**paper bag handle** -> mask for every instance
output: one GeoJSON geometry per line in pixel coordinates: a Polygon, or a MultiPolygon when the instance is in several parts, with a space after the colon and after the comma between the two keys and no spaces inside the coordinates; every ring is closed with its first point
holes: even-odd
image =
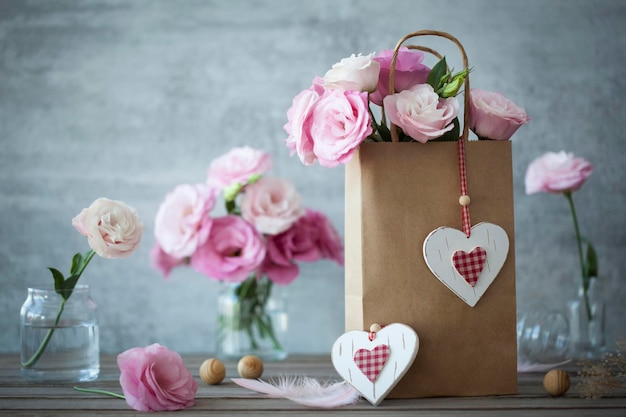
{"type": "MultiPolygon", "coordinates": [[[[463,46],[457,38],[446,32],[433,30],[422,30],[405,35],[397,44],[394,51],[390,65],[389,88],[389,95],[394,94],[395,90],[395,70],[397,58],[400,48],[404,42],[413,37],[426,36],[437,36],[445,38],[453,42],[459,49],[462,59],[463,69],[468,69],[469,65],[467,55],[463,46]]],[[[464,86],[464,113],[463,128],[461,136],[458,140],[468,140],[469,127],[468,123],[469,119],[469,94],[470,90],[469,81],[469,74],[465,77],[464,86]]],[[[442,56],[436,51],[427,47],[410,45],[409,49],[416,49],[433,54],[440,60],[442,56]]],[[[390,122],[390,129],[392,142],[398,142],[399,140],[396,126],[390,122]]]]}

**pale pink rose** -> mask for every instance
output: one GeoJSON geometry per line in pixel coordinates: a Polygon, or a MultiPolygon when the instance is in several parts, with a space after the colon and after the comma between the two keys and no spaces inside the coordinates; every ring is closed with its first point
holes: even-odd
{"type": "Polygon", "coordinates": [[[384,105],[390,121],[400,128],[413,139],[422,143],[441,137],[453,128],[453,119],[458,116],[459,105],[456,97],[441,99],[434,91],[433,87],[428,84],[421,84],[384,98],[384,105]]]}
{"type": "Polygon", "coordinates": [[[135,209],[120,201],[110,200],[106,198],[99,198],[72,219],[72,224],[80,233],[88,238],[89,246],[100,256],[106,258],[125,258],[131,255],[140,245],[144,226],[135,209]]]}
{"type": "Polygon", "coordinates": [[[530,117],[526,114],[525,110],[517,105],[500,93],[494,92],[488,92],[477,89],[471,89],[470,94],[470,116],[469,127],[480,139],[503,140],[509,140],[521,125],[526,124],[530,121],[530,117]]]}
{"type": "MultiPolygon", "coordinates": [[[[410,89],[417,84],[425,84],[431,69],[423,64],[424,55],[421,51],[411,50],[406,47],[401,47],[397,57],[394,75],[394,93],[410,89]]],[[[373,59],[380,63],[380,71],[377,90],[369,96],[370,101],[380,106],[383,102],[384,97],[389,96],[389,86],[390,66],[394,51],[392,50],[383,50],[373,59]]]]}
{"type": "Polygon", "coordinates": [[[553,152],[548,152],[532,161],[528,166],[525,177],[525,182],[526,194],[530,195],[539,192],[561,193],[567,191],[574,191],[580,188],[593,171],[593,165],[584,159],[562,151],[557,153],[553,152]]]}
{"type": "Polygon", "coordinates": [[[159,244],[155,243],[150,252],[150,262],[152,267],[158,270],[163,274],[165,278],[168,278],[171,272],[175,267],[189,263],[189,258],[177,258],[170,255],[163,251],[159,244]]]}
{"type": "Polygon", "coordinates": [[[289,137],[286,140],[286,144],[291,154],[297,153],[302,163],[306,165],[312,165],[317,158],[313,152],[313,139],[310,135],[311,118],[312,110],[324,91],[322,78],[316,77],[313,81],[312,86],[308,89],[301,92],[293,99],[292,104],[287,113],[288,121],[284,126],[284,130],[288,133],[289,137]]]}
{"type": "Polygon", "coordinates": [[[333,167],[341,163],[348,163],[353,154],[360,144],[372,133],[371,118],[369,111],[367,93],[354,91],[342,91],[336,90],[326,90],[314,106],[312,110],[309,134],[313,141],[313,152],[321,165],[327,167],[333,167]]]}
{"type": "Polygon", "coordinates": [[[247,146],[234,148],[225,154],[217,158],[212,161],[209,168],[207,181],[209,185],[220,190],[232,184],[238,183],[244,186],[252,177],[262,175],[271,170],[273,163],[271,156],[265,151],[255,149],[247,146]]]}
{"type": "Polygon", "coordinates": [[[263,238],[253,226],[237,215],[230,215],[214,219],[209,237],[205,243],[197,249],[191,258],[191,267],[213,279],[222,280],[230,282],[242,282],[252,273],[257,271],[264,259],[266,251],[265,242],[263,238]]]}
{"type": "Polygon", "coordinates": [[[215,204],[215,195],[212,189],[206,184],[198,184],[194,185],[184,184],[176,187],[172,192],[168,193],[159,208],[155,217],[155,225],[154,232],[156,240],[164,252],[175,258],[182,258],[191,256],[198,246],[202,245],[206,240],[210,231],[212,220],[209,214],[215,204]]]}
{"type": "Polygon", "coordinates": [[[244,219],[252,224],[260,233],[274,235],[287,230],[299,218],[306,214],[301,202],[301,197],[292,183],[284,179],[269,177],[263,177],[253,184],[246,187],[241,203],[241,214],[244,219]]]}
{"type": "Polygon", "coordinates": [[[352,54],[350,57],[344,58],[339,62],[333,65],[331,69],[327,71],[323,78],[325,88],[337,88],[343,90],[352,90],[362,92],[373,92],[377,88],[380,69],[380,63],[372,59],[374,54],[364,55],[366,56],[352,54]]]}
{"type": "Polygon", "coordinates": [[[128,405],[136,411],[171,411],[183,409],[194,405],[196,393],[199,385],[183,362],[179,354],[158,344],[153,344],[143,348],[138,347],[127,350],[118,355],[117,363],[121,373],[119,381],[128,405]]]}

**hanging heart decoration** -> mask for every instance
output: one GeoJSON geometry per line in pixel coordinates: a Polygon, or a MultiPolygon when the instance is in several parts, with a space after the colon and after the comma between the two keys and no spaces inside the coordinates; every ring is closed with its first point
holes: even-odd
{"type": "Polygon", "coordinates": [[[454,228],[442,227],[436,229],[427,236],[423,245],[423,255],[427,265],[431,271],[437,278],[460,298],[470,306],[474,307],[497,276],[507,258],[509,247],[509,239],[503,227],[490,223],[484,222],[473,226],[470,235],[454,228]]]}
{"type": "Polygon", "coordinates": [[[332,362],[339,375],[373,405],[378,405],[387,395],[405,374],[414,361],[419,349],[419,338],[412,328],[404,324],[394,323],[374,332],[360,331],[351,331],[344,334],[337,339],[333,345],[331,355],[332,362]]]}

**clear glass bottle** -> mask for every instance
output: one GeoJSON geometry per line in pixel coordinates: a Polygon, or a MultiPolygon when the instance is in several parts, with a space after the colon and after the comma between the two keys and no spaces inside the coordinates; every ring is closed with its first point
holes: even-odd
{"type": "Polygon", "coordinates": [[[259,279],[252,277],[243,283],[233,284],[223,283],[218,300],[216,347],[216,357],[227,360],[237,360],[246,355],[254,355],[264,360],[281,360],[287,357],[287,352],[284,345],[288,322],[286,291],[286,287],[273,285],[265,276],[259,279]]]}
{"type": "Polygon", "coordinates": [[[21,309],[20,320],[22,376],[26,379],[33,382],[80,382],[95,380],[99,374],[99,334],[96,302],[90,297],[90,288],[86,285],[77,285],[68,299],[64,304],[61,296],[52,288],[29,288],[27,297],[21,309]]]}
{"type": "Polygon", "coordinates": [[[588,286],[586,297],[582,285],[579,289],[577,298],[569,301],[567,305],[568,316],[570,332],[570,346],[569,355],[571,359],[597,359],[602,358],[605,352],[605,302],[599,290],[596,278],[591,278],[588,286]]]}

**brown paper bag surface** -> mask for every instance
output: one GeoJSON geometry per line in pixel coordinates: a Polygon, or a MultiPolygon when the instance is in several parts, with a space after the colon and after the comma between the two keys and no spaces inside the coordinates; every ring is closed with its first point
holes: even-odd
{"type": "Polygon", "coordinates": [[[372,323],[403,323],[412,327],[419,335],[420,347],[414,364],[390,394],[388,398],[409,398],[443,396],[469,396],[511,394],[517,391],[515,261],[511,147],[510,141],[470,141],[465,143],[468,194],[471,198],[470,211],[472,226],[484,221],[500,225],[507,233],[510,244],[508,256],[500,272],[475,307],[468,306],[433,275],[423,259],[423,242],[430,232],[441,226],[453,227],[461,230],[461,207],[458,202],[459,194],[458,146],[456,142],[408,143],[404,142],[364,143],[346,167],[345,216],[346,330],[367,330],[372,323]]]}

